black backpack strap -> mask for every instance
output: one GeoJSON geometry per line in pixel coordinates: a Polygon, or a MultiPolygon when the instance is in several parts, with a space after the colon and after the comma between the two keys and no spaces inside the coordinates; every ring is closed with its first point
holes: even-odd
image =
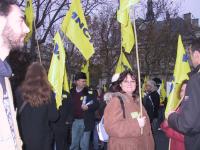
{"type": "Polygon", "coordinates": [[[152,106],[153,110],[153,113],[155,111],[155,107],[151,97],[150,95],[148,96],[152,106]]]}
{"type": "Polygon", "coordinates": [[[20,115],[22,111],[28,102],[27,101],[23,101],[22,105],[21,106],[18,111],[18,115],[20,115]]]}
{"type": "Polygon", "coordinates": [[[123,113],[123,118],[126,118],[125,113],[125,108],[124,103],[121,96],[116,96],[119,98],[121,106],[123,113]]]}

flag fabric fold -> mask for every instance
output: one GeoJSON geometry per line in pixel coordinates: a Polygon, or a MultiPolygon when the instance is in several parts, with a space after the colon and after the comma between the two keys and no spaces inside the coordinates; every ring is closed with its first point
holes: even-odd
{"type": "Polygon", "coordinates": [[[81,72],[84,72],[86,74],[87,80],[87,85],[89,86],[90,81],[89,74],[89,59],[85,65],[82,65],[81,69],[82,67],[81,72]]]}
{"type": "Polygon", "coordinates": [[[120,73],[124,71],[124,70],[131,69],[132,70],[131,66],[128,61],[124,53],[121,51],[121,52],[116,68],[115,73],[120,73]]]}
{"type": "Polygon", "coordinates": [[[145,88],[146,84],[149,79],[149,76],[145,76],[144,81],[143,85],[142,83],[142,88],[141,93],[143,99],[145,95],[145,88]]]}
{"type": "Polygon", "coordinates": [[[129,14],[130,10],[130,6],[137,3],[138,2],[140,1],[138,0],[120,0],[120,6],[118,11],[117,12],[117,19],[121,24],[121,32],[122,42],[122,46],[128,54],[129,53],[130,53],[135,43],[135,40],[134,33],[132,25],[129,14]]]}
{"type": "Polygon", "coordinates": [[[66,56],[64,47],[59,33],[57,32],[55,35],[54,40],[55,46],[54,44],[54,49],[53,53],[49,70],[48,75],[48,79],[52,87],[55,94],[57,109],[62,103],[62,93],[63,87],[67,92],[67,90],[69,91],[67,76],[65,65],[65,58],[66,56]],[[64,87],[63,85],[64,83],[64,87]]]}
{"type": "Polygon", "coordinates": [[[67,75],[66,66],[64,69],[64,77],[63,86],[63,90],[69,93],[70,91],[70,89],[67,75]]]}
{"type": "Polygon", "coordinates": [[[188,74],[191,71],[188,60],[189,59],[188,55],[187,55],[183,45],[181,36],[179,34],[178,40],[177,53],[175,66],[174,71],[174,80],[172,82],[170,90],[170,93],[168,97],[168,102],[166,107],[165,116],[167,116],[169,112],[176,109],[177,105],[178,104],[180,100],[179,95],[179,91],[181,87],[182,82],[187,79],[187,80],[189,79],[188,74]]]}
{"type": "Polygon", "coordinates": [[[165,83],[163,79],[162,82],[160,86],[160,104],[163,104],[167,96],[165,88],[165,83]]]}
{"type": "Polygon", "coordinates": [[[139,3],[140,0],[121,0],[120,3],[120,8],[122,11],[126,9],[130,8],[131,5],[135,5],[135,4],[139,3]]]}
{"type": "Polygon", "coordinates": [[[31,38],[33,30],[34,17],[34,13],[33,9],[32,0],[28,0],[26,1],[25,14],[25,21],[30,30],[30,31],[26,36],[25,40],[26,42],[31,38]]]}
{"type": "Polygon", "coordinates": [[[94,49],[93,45],[91,41],[91,37],[89,33],[88,27],[86,21],[82,8],[80,0],[73,0],[69,10],[66,15],[61,25],[61,29],[63,32],[79,50],[82,54],[86,60],[90,60],[89,59],[94,53],[94,49]]]}

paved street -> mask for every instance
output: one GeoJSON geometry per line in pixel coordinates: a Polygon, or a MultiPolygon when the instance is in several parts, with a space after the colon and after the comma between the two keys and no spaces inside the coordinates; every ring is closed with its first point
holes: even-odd
{"type": "Polygon", "coordinates": [[[156,148],[156,150],[168,150],[168,144],[169,140],[168,139],[163,132],[164,131],[158,130],[155,134],[154,136],[156,148]]]}
{"type": "MultiPolygon", "coordinates": [[[[156,149],[154,150],[168,150],[168,144],[169,140],[165,135],[162,130],[157,130],[155,134],[154,133],[155,147],[156,149]]],[[[91,150],[93,150],[92,146],[92,142],[91,140],[90,149],[91,150]]],[[[100,150],[102,150],[101,148],[100,150]]]]}

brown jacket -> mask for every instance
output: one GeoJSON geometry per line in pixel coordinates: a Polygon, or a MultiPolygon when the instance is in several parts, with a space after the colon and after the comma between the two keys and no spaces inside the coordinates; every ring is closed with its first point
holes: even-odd
{"type": "Polygon", "coordinates": [[[139,102],[138,102],[131,97],[120,93],[114,93],[112,98],[105,108],[104,117],[104,122],[105,128],[109,136],[108,149],[109,150],[154,150],[154,141],[152,135],[150,123],[148,116],[144,108],[143,109],[143,115],[147,117],[145,126],[143,130],[143,134],[141,136],[141,131],[137,120],[134,116],[134,119],[132,118],[131,113],[136,112],[140,112],[139,102]],[[121,96],[123,100],[125,108],[125,118],[123,118],[123,113],[119,98],[116,96],[121,96]]]}

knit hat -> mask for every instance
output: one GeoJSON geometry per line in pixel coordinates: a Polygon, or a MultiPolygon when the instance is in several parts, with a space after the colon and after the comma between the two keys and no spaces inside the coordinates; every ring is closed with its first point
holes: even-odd
{"type": "Polygon", "coordinates": [[[86,74],[82,72],[79,72],[75,75],[75,79],[76,81],[80,79],[87,79],[86,74]]]}

